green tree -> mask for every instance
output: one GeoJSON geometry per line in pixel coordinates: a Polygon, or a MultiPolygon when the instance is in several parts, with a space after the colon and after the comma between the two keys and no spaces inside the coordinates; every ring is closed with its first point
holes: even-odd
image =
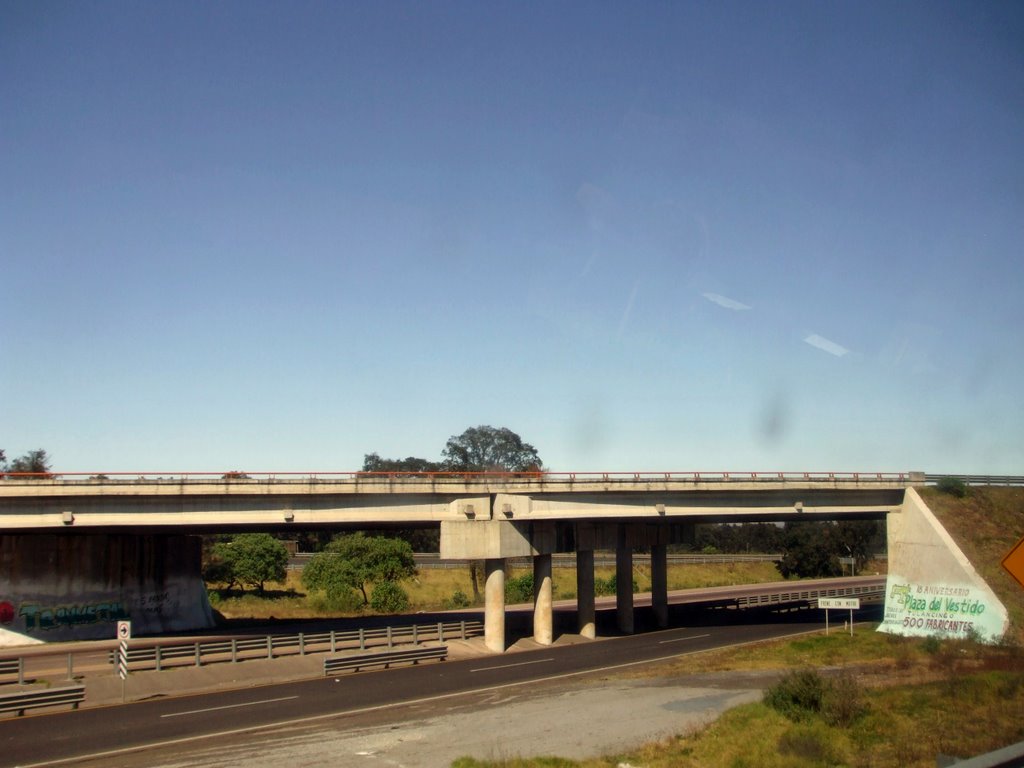
{"type": "Polygon", "coordinates": [[[410,605],[408,594],[400,585],[392,581],[384,581],[374,585],[370,604],[372,609],[377,613],[388,614],[400,613],[408,610],[410,605]]]}
{"type": "Polygon", "coordinates": [[[47,453],[43,448],[29,451],[23,455],[12,460],[6,470],[11,473],[21,473],[41,475],[47,475],[50,471],[50,459],[47,453]]]}
{"type": "Polygon", "coordinates": [[[382,473],[389,472],[420,473],[441,471],[444,467],[438,462],[411,456],[404,459],[391,459],[383,458],[376,452],[364,455],[362,471],[367,472],[382,473]]]}
{"type": "Polygon", "coordinates": [[[361,591],[364,605],[370,604],[367,588],[371,584],[380,584],[384,582],[398,582],[417,574],[412,550],[408,542],[402,539],[380,536],[366,536],[361,532],[337,537],[321,552],[313,556],[303,570],[302,579],[303,585],[308,589],[325,591],[329,598],[343,590],[354,589],[361,591]]]}
{"type": "Polygon", "coordinates": [[[231,541],[218,543],[214,546],[213,553],[214,561],[221,564],[217,574],[221,580],[256,588],[262,595],[267,581],[285,581],[287,571],[288,553],[284,545],[269,534],[257,533],[237,535],[231,541]]]}
{"type": "Polygon", "coordinates": [[[838,557],[848,555],[843,542],[839,537],[836,524],[830,522],[808,521],[787,522],[784,528],[782,544],[782,559],[777,566],[784,577],[818,578],[839,576],[843,573],[838,557]]]}
{"type": "Polygon", "coordinates": [[[525,443],[519,435],[506,428],[499,428],[483,425],[465,430],[462,434],[450,437],[443,451],[445,469],[453,471],[489,471],[536,472],[542,469],[541,459],[537,451],[532,445],[525,443]]]}

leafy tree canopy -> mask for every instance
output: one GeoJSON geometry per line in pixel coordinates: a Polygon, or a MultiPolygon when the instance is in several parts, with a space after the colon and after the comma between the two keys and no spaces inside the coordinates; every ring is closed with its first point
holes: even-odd
{"type": "Polygon", "coordinates": [[[5,467],[6,462],[4,452],[0,449],[0,469],[5,468],[10,473],[26,473],[45,474],[50,472],[50,458],[43,448],[29,451],[23,455],[14,459],[5,467]]]}
{"type": "Polygon", "coordinates": [[[256,588],[262,594],[266,581],[284,581],[287,573],[288,551],[282,543],[269,534],[261,533],[236,535],[230,542],[220,542],[214,545],[213,554],[215,561],[219,563],[221,570],[217,570],[218,580],[237,583],[256,588]]]}
{"type": "Polygon", "coordinates": [[[783,557],[778,567],[784,577],[795,576],[811,578],[838,576],[843,572],[838,557],[854,557],[858,569],[862,568],[869,558],[873,547],[880,547],[885,534],[877,521],[842,521],[837,523],[829,522],[802,521],[786,523],[783,533],[782,547],[783,557]]]}
{"type": "Polygon", "coordinates": [[[411,456],[404,459],[391,459],[383,458],[375,452],[365,455],[362,469],[366,472],[427,472],[439,471],[444,468],[441,463],[411,456]]]}
{"type": "Polygon", "coordinates": [[[369,604],[367,585],[388,582],[398,582],[417,574],[411,546],[403,539],[380,536],[366,536],[361,532],[337,537],[321,552],[313,556],[303,570],[302,581],[307,589],[324,590],[330,597],[349,589],[357,589],[362,593],[364,604],[369,604]]]}
{"type": "Polygon", "coordinates": [[[462,434],[449,438],[443,452],[445,468],[454,471],[502,471],[521,472],[540,471],[542,467],[541,459],[536,449],[530,444],[524,442],[518,434],[506,428],[499,428],[483,425],[465,430],[462,434]]]}

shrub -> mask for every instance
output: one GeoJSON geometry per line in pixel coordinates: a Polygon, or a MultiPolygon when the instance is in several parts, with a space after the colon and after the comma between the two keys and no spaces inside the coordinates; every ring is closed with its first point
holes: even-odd
{"type": "Polygon", "coordinates": [[[470,606],[471,602],[468,596],[460,590],[455,590],[450,598],[444,601],[445,608],[465,608],[470,606]]]}
{"type": "MultiPolygon", "coordinates": [[[[617,591],[617,577],[613,573],[609,578],[603,579],[599,577],[595,578],[595,594],[599,596],[604,596],[615,595],[617,591]]],[[[634,594],[640,591],[639,583],[634,576],[632,579],[632,590],[634,594]]]]}
{"type": "Polygon", "coordinates": [[[821,712],[828,687],[826,680],[813,670],[799,670],[790,672],[777,683],[766,691],[764,698],[765,704],[791,720],[796,721],[806,720],[810,716],[821,712]]]}
{"type": "Polygon", "coordinates": [[[938,637],[931,635],[923,640],[921,644],[922,650],[927,653],[933,655],[939,651],[941,647],[941,642],[938,637]]]}
{"type": "Polygon", "coordinates": [[[817,765],[836,765],[842,763],[842,756],[826,727],[820,723],[806,723],[790,727],[779,739],[778,748],[781,754],[793,756],[817,765]]]}
{"type": "Polygon", "coordinates": [[[533,577],[532,573],[526,573],[520,576],[507,579],[505,585],[505,598],[507,603],[523,603],[532,602],[534,598],[534,594],[533,577]]]}
{"type": "Polygon", "coordinates": [[[866,706],[863,688],[849,672],[845,671],[828,683],[822,705],[822,716],[829,725],[845,728],[849,726],[866,711],[866,706]]]}
{"type": "Polygon", "coordinates": [[[317,592],[308,598],[308,603],[313,610],[322,613],[355,613],[360,611],[363,606],[361,594],[350,588],[338,588],[329,590],[317,592]]]}
{"type": "Polygon", "coordinates": [[[394,582],[384,581],[374,586],[370,602],[371,609],[379,613],[399,613],[409,609],[409,599],[407,594],[401,586],[394,582]]]}
{"type": "Polygon", "coordinates": [[[939,491],[953,496],[957,498],[963,498],[967,493],[967,485],[961,479],[954,477],[943,477],[937,482],[935,487],[939,491]]]}

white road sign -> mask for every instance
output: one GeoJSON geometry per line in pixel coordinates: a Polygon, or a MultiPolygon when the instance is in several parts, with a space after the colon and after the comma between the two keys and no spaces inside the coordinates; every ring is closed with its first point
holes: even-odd
{"type": "Polygon", "coordinates": [[[117,621],[117,638],[120,640],[126,640],[131,639],[131,621],[117,621]]]}
{"type": "Polygon", "coordinates": [[[860,608],[860,602],[859,598],[818,598],[818,608],[823,609],[848,609],[852,610],[860,608]]]}

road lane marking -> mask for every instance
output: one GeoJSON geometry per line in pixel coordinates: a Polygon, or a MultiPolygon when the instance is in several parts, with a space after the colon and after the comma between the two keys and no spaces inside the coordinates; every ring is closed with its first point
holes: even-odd
{"type": "Polygon", "coordinates": [[[230,709],[284,701],[298,699],[297,695],[292,696],[234,704],[181,712],[165,714],[160,716],[162,719],[196,714],[200,714],[214,711],[230,709]]]}
{"type": "Polygon", "coordinates": [[[470,669],[470,673],[503,669],[541,663],[551,662],[555,660],[554,658],[547,658],[538,660],[515,663],[508,664],[483,668],[470,669]]]}
{"type": "MultiPolygon", "coordinates": [[[[308,725],[322,720],[345,718],[389,709],[399,706],[416,706],[473,694],[485,693],[605,672],[665,661],[706,651],[686,651],[652,659],[621,663],[605,667],[551,675],[541,678],[507,683],[366,707],[344,711],[339,711],[284,720],[273,723],[241,727],[213,733],[194,735],[63,758],[59,758],[20,766],[20,768],[49,768],[53,766],[68,765],[153,749],[167,748],[202,741],[260,732],[278,728],[308,725]]],[[[713,650],[721,650],[752,645],[762,642],[785,639],[821,633],[821,628],[816,628],[777,636],[723,645],[713,650]]]]}
{"type": "Polygon", "coordinates": [[[666,640],[659,641],[659,644],[673,643],[683,641],[705,638],[711,636],[709,632],[706,634],[677,638],[666,640]]]}

